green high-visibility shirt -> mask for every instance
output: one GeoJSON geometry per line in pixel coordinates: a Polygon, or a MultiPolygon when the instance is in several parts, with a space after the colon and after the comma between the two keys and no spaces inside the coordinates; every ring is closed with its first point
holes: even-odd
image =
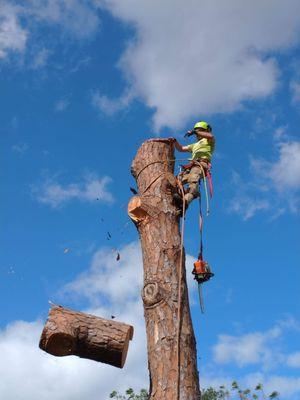
{"type": "Polygon", "coordinates": [[[188,150],[192,153],[192,160],[198,159],[201,158],[205,158],[211,161],[212,156],[214,149],[215,146],[214,141],[210,141],[205,138],[201,138],[198,142],[191,144],[187,146],[188,150]]]}

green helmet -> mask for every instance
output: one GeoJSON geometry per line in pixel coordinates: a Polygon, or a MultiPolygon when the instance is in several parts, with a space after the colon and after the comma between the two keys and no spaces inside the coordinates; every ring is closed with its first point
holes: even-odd
{"type": "Polygon", "coordinates": [[[204,121],[199,121],[201,122],[197,122],[194,126],[194,129],[201,128],[207,130],[208,130],[209,126],[209,124],[208,123],[204,121]]]}

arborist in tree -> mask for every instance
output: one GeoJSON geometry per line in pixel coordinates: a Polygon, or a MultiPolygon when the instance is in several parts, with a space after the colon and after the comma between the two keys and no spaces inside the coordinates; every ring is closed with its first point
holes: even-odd
{"type": "MultiPolygon", "coordinates": [[[[183,170],[179,175],[182,184],[188,184],[188,189],[185,194],[184,199],[186,203],[186,207],[196,198],[199,196],[199,181],[205,176],[210,176],[211,160],[215,145],[215,138],[212,132],[211,126],[206,121],[200,121],[195,124],[193,130],[188,131],[185,135],[185,137],[189,137],[195,135],[197,139],[195,143],[185,146],[181,145],[174,137],[172,140],[176,149],[181,152],[192,152],[191,162],[189,164],[182,166],[183,170]]],[[[178,196],[175,195],[175,200],[176,202],[178,196]]]]}

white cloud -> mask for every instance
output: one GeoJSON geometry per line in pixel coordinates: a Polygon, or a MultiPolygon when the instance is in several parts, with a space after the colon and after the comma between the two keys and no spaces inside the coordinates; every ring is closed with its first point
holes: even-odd
{"type": "MultiPolygon", "coordinates": [[[[97,11],[97,7],[93,1],[77,0],[29,0],[18,5],[12,5],[10,1],[0,0],[0,60],[6,58],[10,52],[24,53],[29,43],[33,43],[33,39],[35,36],[34,24],[46,24],[59,27],[62,31],[77,39],[85,39],[90,37],[96,33],[100,25],[100,20],[97,11]],[[26,29],[21,25],[26,23],[26,29]]],[[[28,68],[37,69],[46,66],[50,51],[42,46],[41,48],[33,50],[28,68]]]]}
{"type": "Polygon", "coordinates": [[[25,154],[28,151],[29,147],[27,143],[20,142],[12,146],[12,151],[21,155],[25,154]]]}
{"type": "Polygon", "coordinates": [[[39,50],[34,54],[32,62],[30,67],[35,70],[41,68],[45,67],[47,64],[51,51],[45,48],[42,48],[39,50]]]}
{"type": "Polygon", "coordinates": [[[291,376],[271,375],[266,375],[260,372],[256,373],[247,375],[244,379],[245,385],[249,385],[253,387],[259,382],[263,382],[264,390],[265,392],[270,393],[275,390],[280,393],[280,398],[285,399],[298,400],[300,391],[300,378],[291,376]]]}
{"type": "MultiPolygon", "coordinates": [[[[115,256],[116,250],[104,248],[96,252],[93,256],[90,268],[85,272],[80,275],[72,282],[66,285],[63,289],[63,293],[74,294],[88,298],[93,308],[99,306],[98,300],[101,301],[101,296],[105,296],[106,300],[117,307],[118,312],[124,308],[125,303],[131,301],[137,301],[140,295],[140,291],[142,287],[142,258],[139,243],[132,243],[119,250],[121,259],[117,262],[115,256]]],[[[110,311],[116,312],[115,309],[110,311]]]]}
{"type": "Polygon", "coordinates": [[[244,181],[238,173],[234,172],[232,179],[233,185],[236,189],[228,207],[228,211],[239,214],[246,220],[252,217],[259,211],[269,211],[273,213],[273,218],[279,216],[287,211],[294,213],[298,213],[300,209],[300,205],[298,193],[300,189],[300,141],[281,142],[276,143],[276,161],[271,161],[255,157],[251,157],[250,164],[250,170],[252,178],[248,181],[244,181]]]}
{"type": "Polygon", "coordinates": [[[251,364],[259,364],[268,369],[271,365],[273,366],[283,358],[279,351],[277,353],[273,342],[282,335],[282,329],[279,327],[275,327],[267,332],[255,332],[239,336],[223,335],[219,335],[217,344],[213,348],[213,352],[214,362],[222,364],[234,363],[241,367],[251,364]]]}
{"type": "Polygon", "coordinates": [[[16,7],[5,2],[0,3],[0,60],[6,57],[11,51],[14,52],[21,53],[25,50],[28,34],[26,30],[21,27],[18,16],[18,11],[16,7]]]}
{"type": "Polygon", "coordinates": [[[265,211],[269,210],[271,206],[269,200],[263,197],[259,191],[259,186],[249,182],[244,182],[240,175],[236,172],[233,172],[232,177],[232,185],[235,189],[235,193],[232,197],[229,203],[228,208],[228,212],[236,213],[241,216],[244,221],[246,221],[254,216],[257,212],[261,211],[265,211]]]}
{"type": "Polygon", "coordinates": [[[228,211],[241,215],[243,220],[246,221],[254,216],[257,212],[261,211],[265,211],[270,209],[270,204],[268,200],[254,198],[245,194],[241,195],[239,194],[238,196],[232,199],[229,206],[228,211]]]}
{"type": "Polygon", "coordinates": [[[108,184],[112,181],[110,177],[106,176],[99,178],[94,174],[87,174],[82,182],[63,185],[57,182],[53,179],[48,179],[42,184],[38,186],[36,185],[32,186],[32,192],[38,201],[42,203],[47,204],[54,208],[58,207],[72,200],[77,200],[91,202],[99,200],[106,203],[111,203],[115,200],[107,188],[108,184]]]}
{"type": "Polygon", "coordinates": [[[57,100],[54,105],[54,108],[55,112],[61,112],[67,109],[70,103],[69,99],[67,98],[64,98],[57,100]]]}
{"type": "Polygon", "coordinates": [[[41,22],[57,25],[65,31],[78,38],[83,39],[91,36],[97,31],[100,21],[96,12],[93,2],[81,0],[29,0],[23,8],[23,14],[41,22]]]}
{"type": "Polygon", "coordinates": [[[120,97],[115,99],[111,99],[106,96],[107,95],[103,95],[98,91],[96,91],[92,96],[92,104],[101,112],[109,116],[111,116],[120,111],[128,107],[133,99],[133,94],[129,92],[127,93],[123,93],[125,94],[120,97]]]}
{"type": "Polygon", "coordinates": [[[278,192],[284,192],[287,190],[296,190],[300,189],[300,142],[296,141],[292,142],[278,142],[278,158],[275,162],[268,161],[264,159],[252,158],[251,162],[251,166],[254,172],[255,173],[259,173],[261,177],[265,178],[278,192]]]}
{"type": "Polygon", "coordinates": [[[70,72],[73,73],[77,72],[80,69],[86,67],[91,63],[92,59],[92,58],[88,56],[78,60],[75,65],[71,68],[70,72]]]}
{"type": "MultiPolygon", "coordinates": [[[[285,339],[285,335],[289,332],[289,341],[292,333],[297,336],[299,332],[299,322],[293,318],[289,318],[279,321],[269,330],[262,332],[257,331],[238,335],[230,335],[222,334],[218,336],[218,342],[212,347],[213,361],[216,363],[217,371],[220,365],[234,364],[241,368],[251,365],[253,366],[257,365],[260,371],[264,371],[264,375],[268,370],[282,368],[283,366],[300,368],[300,352],[288,354],[284,353],[281,345],[285,339]]],[[[271,376],[276,376],[271,374],[261,379],[256,377],[250,384],[254,385],[262,381],[267,383],[271,376]]],[[[270,390],[280,390],[275,384],[270,390]]],[[[288,378],[282,377],[283,380],[288,378]]]]}
{"type": "Polygon", "coordinates": [[[129,43],[120,61],[120,67],[127,78],[130,89],[150,107],[154,110],[154,125],[157,130],[163,126],[182,127],[188,119],[218,112],[229,112],[237,109],[245,100],[262,98],[271,94],[277,86],[279,74],[278,66],[270,54],[289,47],[299,42],[299,21],[300,3],[296,0],[274,0],[271,8],[269,1],[254,1],[242,3],[238,0],[231,0],[226,2],[206,0],[199,1],[191,0],[183,2],[179,0],[167,0],[163,2],[156,0],[147,3],[135,0],[125,2],[121,0],[107,0],[99,3],[111,11],[114,16],[135,27],[136,35],[129,43]],[[285,29],[277,29],[283,25],[285,29]]]}
{"type": "Polygon", "coordinates": [[[274,137],[274,140],[287,140],[288,138],[287,132],[288,126],[286,125],[284,126],[280,126],[276,129],[275,130],[273,137],[274,137]]]}
{"type": "Polygon", "coordinates": [[[300,368],[300,352],[296,352],[294,353],[289,355],[287,359],[287,364],[289,367],[300,368]]]}
{"type": "Polygon", "coordinates": [[[294,190],[300,189],[300,142],[293,142],[281,143],[279,149],[279,160],[274,163],[270,165],[270,170],[269,174],[276,188],[280,191],[284,191],[289,189],[294,190]]]}

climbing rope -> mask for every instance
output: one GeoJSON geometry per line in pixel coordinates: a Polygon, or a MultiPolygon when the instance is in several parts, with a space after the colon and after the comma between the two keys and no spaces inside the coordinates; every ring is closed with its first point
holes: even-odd
{"type": "Polygon", "coordinates": [[[170,161],[167,160],[167,161],[156,160],[156,161],[151,162],[147,164],[142,168],[141,169],[137,174],[135,178],[136,178],[137,181],[139,177],[142,172],[149,166],[157,163],[166,164],[170,161]]]}
{"type": "MultiPolygon", "coordinates": [[[[203,177],[205,191],[206,201],[206,215],[208,216],[210,212],[209,199],[208,193],[206,179],[206,175],[203,167],[200,162],[199,165],[201,169],[203,177]]],[[[199,197],[201,197],[200,195],[199,197]]]]}
{"type": "Polygon", "coordinates": [[[141,196],[151,187],[154,182],[155,182],[161,177],[167,173],[165,170],[163,173],[161,173],[151,181],[143,191],[144,192],[140,193],[141,196]]]}
{"type": "Polygon", "coordinates": [[[182,214],[181,238],[180,255],[180,260],[178,276],[178,298],[177,321],[177,342],[176,340],[177,346],[176,350],[177,372],[177,400],[181,399],[180,398],[180,341],[181,327],[182,311],[181,307],[182,303],[182,274],[183,256],[184,234],[185,225],[185,221],[186,201],[184,195],[185,195],[183,185],[179,178],[178,181],[178,185],[181,192],[183,201],[182,214]]]}
{"type": "MultiPolygon", "coordinates": [[[[138,180],[139,177],[142,172],[149,166],[157,163],[166,164],[168,165],[170,161],[171,160],[164,161],[158,160],[156,160],[147,164],[138,172],[136,176],[136,180],[138,180]]],[[[150,182],[140,195],[143,195],[152,185],[155,182],[161,177],[170,171],[165,171],[161,173],[150,182]]]]}
{"type": "MultiPolygon", "coordinates": [[[[203,220],[202,209],[201,198],[201,194],[199,197],[199,223],[200,239],[199,254],[198,258],[201,259],[202,259],[203,249],[203,220]]],[[[200,187],[200,184],[199,185],[200,187]]]]}
{"type": "MultiPolygon", "coordinates": [[[[136,179],[137,181],[140,175],[148,166],[158,163],[169,165],[169,163],[177,161],[185,161],[190,159],[185,158],[183,159],[167,159],[166,161],[156,160],[147,164],[138,172],[136,176],[136,179]]],[[[143,191],[143,192],[139,194],[142,195],[151,187],[153,183],[159,179],[160,177],[169,172],[170,171],[164,171],[164,172],[160,174],[151,181],[143,191]]],[[[203,171],[203,167],[201,165],[201,167],[203,171]]],[[[206,190],[207,192],[207,187],[206,190]]]]}
{"type": "Polygon", "coordinates": [[[177,161],[190,161],[192,160],[188,158],[185,158],[181,159],[167,159],[166,161],[156,160],[147,164],[142,168],[141,169],[137,174],[135,178],[137,180],[142,172],[149,166],[158,163],[165,164],[169,165],[167,164],[177,161]]]}

